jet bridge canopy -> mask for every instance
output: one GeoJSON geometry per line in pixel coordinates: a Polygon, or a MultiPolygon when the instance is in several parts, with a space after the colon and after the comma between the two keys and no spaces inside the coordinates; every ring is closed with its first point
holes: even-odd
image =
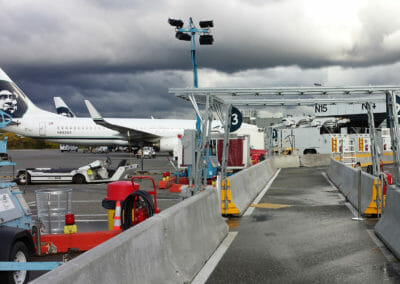
{"type": "MultiPolygon", "coordinates": [[[[251,106],[255,107],[270,106],[304,106],[315,105],[316,103],[325,104],[336,104],[340,103],[353,104],[367,103],[386,102],[390,122],[394,161],[396,170],[396,184],[400,186],[399,153],[399,134],[397,112],[395,96],[400,90],[400,86],[352,86],[348,87],[281,87],[259,88],[173,88],[169,89],[169,93],[173,93],[178,97],[191,102],[196,112],[202,123],[202,129],[205,130],[208,121],[212,119],[211,111],[215,112],[224,127],[225,133],[225,145],[227,149],[229,143],[228,136],[231,118],[230,113],[233,105],[238,106],[251,106]],[[205,109],[201,111],[197,105],[206,105],[205,109]]],[[[225,178],[226,168],[226,152],[224,146],[224,151],[222,165],[222,179],[225,178]]],[[[369,107],[369,115],[372,115],[371,107],[369,107]]],[[[204,151],[204,147],[200,150],[200,156],[204,151]]]]}

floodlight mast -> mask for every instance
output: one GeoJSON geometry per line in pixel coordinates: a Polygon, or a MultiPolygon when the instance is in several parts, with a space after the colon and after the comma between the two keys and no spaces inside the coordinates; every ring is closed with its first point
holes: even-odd
{"type": "Polygon", "coordinates": [[[176,27],[176,38],[180,40],[187,41],[191,41],[191,56],[193,72],[193,87],[198,89],[198,77],[197,66],[198,68],[196,57],[196,44],[195,42],[196,34],[200,34],[200,45],[211,45],[214,40],[210,33],[210,29],[214,26],[212,21],[200,21],[199,24],[201,28],[200,29],[196,28],[193,21],[191,16],[189,19],[189,28],[183,28],[184,24],[182,20],[174,19],[169,19],[168,21],[170,25],[176,27]]]}
{"type": "MultiPolygon", "coordinates": [[[[189,28],[183,28],[184,24],[182,20],[170,19],[168,21],[170,25],[175,27],[177,39],[185,41],[191,41],[191,56],[193,72],[193,87],[198,89],[198,78],[196,54],[196,41],[195,43],[196,34],[200,34],[199,41],[200,45],[210,45],[214,42],[213,37],[210,33],[210,30],[213,26],[213,21],[200,21],[199,24],[201,28],[199,29],[195,27],[192,17],[189,18],[189,28]]],[[[206,105],[205,115],[202,116],[194,96],[190,96],[189,98],[193,106],[196,113],[196,118],[197,142],[195,146],[195,161],[191,166],[191,176],[189,180],[189,188],[192,188],[192,182],[194,179],[195,190],[199,192],[201,184],[202,166],[204,162],[204,151],[205,145],[208,140],[202,140],[202,132],[207,132],[206,130],[207,122],[209,122],[209,127],[208,131],[210,131],[211,125],[209,111],[206,105]]],[[[208,154],[206,159],[207,159],[206,164],[208,164],[208,154]]],[[[206,152],[208,153],[208,147],[206,152]]]]}

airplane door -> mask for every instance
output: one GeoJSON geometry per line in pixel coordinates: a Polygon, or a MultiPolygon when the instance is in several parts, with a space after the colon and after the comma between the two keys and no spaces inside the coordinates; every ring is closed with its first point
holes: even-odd
{"type": "Polygon", "coordinates": [[[46,134],[46,126],[45,122],[40,122],[39,125],[39,135],[41,136],[45,136],[46,134]]]}

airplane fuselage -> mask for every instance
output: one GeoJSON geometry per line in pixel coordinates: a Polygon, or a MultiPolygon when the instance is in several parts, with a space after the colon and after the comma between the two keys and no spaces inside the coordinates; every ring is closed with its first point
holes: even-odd
{"type": "MultiPolygon", "coordinates": [[[[128,145],[128,137],[119,132],[110,129],[97,124],[90,118],[74,117],[66,117],[43,111],[42,115],[30,116],[12,120],[14,123],[3,129],[20,135],[53,142],[66,144],[87,145],[128,145]]],[[[170,139],[177,138],[178,134],[182,135],[185,129],[194,129],[195,124],[195,120],[157,119],[134,119],[110,118],[107,120],[120,125],[124,125],[156,135],[161,138],[145,141],[149,143],[153,142],[155,143],[165,138],[170,139]]],[[[164,149],[162,150],[170,151],[174,149],[164,149]]],[[[135,139],[133,138],[133,143],[135,146],[135,139]]]]}

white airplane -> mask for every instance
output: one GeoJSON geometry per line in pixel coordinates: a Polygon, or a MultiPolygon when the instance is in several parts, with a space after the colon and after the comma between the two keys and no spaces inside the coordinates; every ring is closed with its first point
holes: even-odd
{"type": "Polygon", "coordinates": [[[91,105],[91,111],[99,115],[94,119],[81,117],[70,117],[57,114],[44,110],[36,106],[8,76],[1,68],[0,71],[0,109],[9,114],[12,118],[12,123],[3,129],[19,135],[45,140],[62,144],[87,145],[120,145],[124,146],[140,144],[158,146],[161,151],[173,151],[178,139],[178,135],[183,135],[184,129],[195,129],[195,120],[167,119],[139,119],[115,118],[103,119],[91,105]]]}
{"type": "MultiPolygon", "coordinates": [[[[45,140],[62,144],[83,145],[110,145],[133,146],[150,145],[156,147],[161,151],[174,152],[185,129],[195,129],[195,120],[169,119],[153,119],[103,118],[88,100],[85,101],[92,118],[76,117],[67,106],[70,116],[56,114],[39,108],[24,94],[2,69],[0,69],[0,109],[9,114],[12,118],[12,123],[3,129],[19,135],[45,140]]],[[[257,126],[242,124],[240,131],[241,133],[247,129],[252,132],[257,132],[257,126]]],[[[217,131],[221,131],[221,125],[216,120],[213,129],[217,131]]]]}

